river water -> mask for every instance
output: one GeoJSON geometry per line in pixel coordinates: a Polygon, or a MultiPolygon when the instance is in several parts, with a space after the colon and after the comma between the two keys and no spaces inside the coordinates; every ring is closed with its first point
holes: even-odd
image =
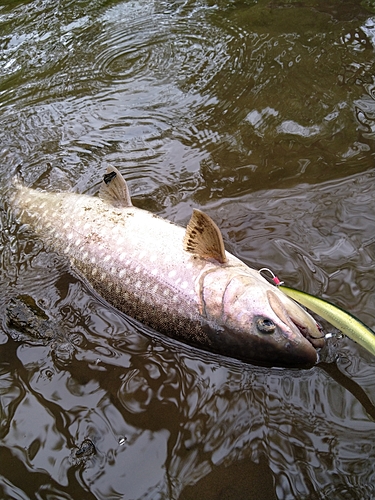
{"type": "MultiPolygon", "coordinates": [[[[375,6],[370,0],[151,1],[7,0],[0,4],[0,158],[1,192],[3,197],[16,170],[33,187],[97,194],[106,163],[116,165],[128,179],[135,204],[185,226],[195,206],[209,213],[221,228],[227,249],[255,268],[270,267],[286,284],[329,299],[375,328],[375,6]]],[[[311,499],[366,500],[375,498],[375,358],[348,338],[333,337],[321,354],[321,362],[311,370],[274,369],[252,366],[194,349],[152,332],[111,308],[71,271],[64,260],[45,249],[37,238],[13,220],[6,207],[1,211],[0,320],[0,499],[175,499],[234,500],[311,499]],[[33,311],[30,326],[15,321],[18,311],[33,311]]],[[[324,331],[336,333],[328,324],[324,331]]]]}

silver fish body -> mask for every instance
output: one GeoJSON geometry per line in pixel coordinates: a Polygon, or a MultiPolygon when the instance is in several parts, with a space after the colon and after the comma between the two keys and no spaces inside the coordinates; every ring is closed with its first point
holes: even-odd
{"type": "Polygon", "coordinates": [[[252,269],[222,248],[216,259],[215,248],[219,245],[208,236],[207,252],[202,251],[199,242],[209,218],[196,210],[197,223],[186,230],[151,213],[132,206],[128,194],[107,192],[107,183],[112,187],[112,178],[125,183],[118,171],[110,167],[109,172],[114,175],[102,185],[102,198],[66,192],[52,193],[31,189],[16,181],[10,203],[22,223],[27,223],[50,249],[68,258],[72,266],[87,279],[95,290],[114,307],[165,335],[208,350],[248,362],[284,366],[310,366],[317,361],[317,352],[307,338],[321,336],[312,317],[252,269]],[[192,253],[195,238],[198,242],[197,253],[192,253]],[[215,247],[211,256],[211,247],[215,247]]]}

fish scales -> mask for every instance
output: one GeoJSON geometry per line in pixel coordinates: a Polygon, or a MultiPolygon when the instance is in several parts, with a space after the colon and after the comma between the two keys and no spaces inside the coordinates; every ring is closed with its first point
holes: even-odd
{"type": "Polygon", "coordinates": [[[164,334],[209,350],[247,361],[256,361],[268,364],[297,365],[310,365],[317,360],[316,351],[296,327],[295,323],[310,331],[317,327],[310,316],[253,270],[225,250],[219,230],[205,214],[196,210],[187,230],[151,213],[132,206],[125,182],[117,170],[110,166],[108,177],[103,180],[100,197],[68,193],[52,193],[31,189],[18,182],[10,202],[22,222],[28,224],[45,243],[46,247],[68,258],[73,268],[83,275],[98,293],[112,305],[121,311],[164,334]]]}
{"type": "MultiPolygon", "coordinates": [[[[23,186],[18,193],[18,205],[23,207],[22,221],[34,228],[47,247],[62,255],[69,256],[72,266],[84,275],[94,289],[119,310],[167,334],[171,330],[180,332],[182,337],[206,337],[200,324],[199,318],[198,301],[194,291],[193,273],[189,272],[193,267],[194,256],[182,252],[184,229],[142,210],[132,207],[121,210],[104,206],[100,199],[71,193],[58,193],[52,198],[49,193],[31,190],[23,186]],[[172,255],[168,253],[168,247],[181,247],[181,252],[172,255]],[[150,315],[150,306],[155,310],[156,315],[150,315]],[[158,234],[158,238],[153,239],[153,233],[158,234]]],[[[200,270],[205,263],[195,265],[195,271],[200,270]]]]}

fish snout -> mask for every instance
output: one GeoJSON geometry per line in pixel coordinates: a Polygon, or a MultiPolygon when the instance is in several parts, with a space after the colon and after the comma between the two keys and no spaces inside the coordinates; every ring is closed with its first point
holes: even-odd
{"type": "Polygon", "coordinates": [[[283,323],[289,326],[289,327],[295,335],[301,335],[310,342],[313,347],[317,349],[323,347],[325,343],[324,335],[321,328],[311,315],[309,314],[295,302],[282,294],[280,296],[273,291],[267,291],[267,296],[270,306],[283,323]]]}

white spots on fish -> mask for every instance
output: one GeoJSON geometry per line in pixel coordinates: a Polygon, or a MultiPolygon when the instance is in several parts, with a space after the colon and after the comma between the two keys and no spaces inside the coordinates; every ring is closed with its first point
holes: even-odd
{"type": "Polygon", "coordinates": [[[67,254],[69,253],[71,246],[69,245],[64,249],[64,253],[67,254]]]}
{"type": "Polygon", "coordinates": [[[158,284],[155,284],[151,291],[152,294],[156,294],[159,287],[158,284]]]}
{"type": "Polygon", "coordinates": [[[157,258],[155,254],[152,254],[150,258],[151,263],[152,262],[154,262],[158,259],[157,258]]]}
{"type": "Polygon", "coordinates": [[[46,202],[44,202],[39,205],[39,209],[41,210],[46,206],[46,202]]]}
{"type": "Polygon", "coordinates": [[[112,257],[110,257],[112,256],[108,254],[104,257],[103,261],[106,262],[110,261],[112,257]]]}
{"type": "Polygon", "coordinates": [[[119,256],[119,260],[122,261],[125,259],[126,255],[125,251],[124,253],[123,251],[119,256]]]}
{"type": "Polygon", "coordinates": [[[95,276],[97,274],[98,270],[96,267],[93,267],[91,272],[92,276],[95,276]]]}
{"type": "Polygon", "coordinates": [[[168,277],[171,278],[175,277],[176,273],[177,274],[176,270],[172,270],[168,273],[168,277]]]}
{"type": "Polygon", "coordinates": [[[73,237],[73,232],[69,232],[71,233],[68,233],[67,237],[70,241],[73,237]]]}
{"type": "Polygon", "coordinates": [[[183,281],[181,284],[181,288],[186,289],[188,287],[188,283],[187,281],[183,281]]]}
{"type": "Polygon", "coordinates": [[[83,227],[83,230],[87,231],[87,230],[91,229],[91,224],[88,222],[86,222],[83,227]]]}
{"type": "Polygon", "coordinates": [[[170,292],[169,291],[166,287],[163,291],[163,294],[166,298],[168,296],[170,292]]]}
{"type": "MultiPolygon", "coordinates": [[[[82,259],[85,260],[86,260],[88,256],[88,252],[86,250],[82,255],[82,259]]],[[[81,247],[81,251],[85,250],[84,249],[84,247],[81,247]]]]}
{"type": "Polygon", "coordinates": [[[70,222],[66,222],[63,226],[63,229],[67,229],[70,225],[70,222]]]}
{"type": "Polygon", "coordinates": [[[158,274],[158,269],[156,268],[154,268],[151,272],[152,275],[155,276],[158,274]]]}
{"type": "Polygon", "coordinates": [[[144,258],[146,256],[146,252],[145,251],[141,251],[138,256],[138,257],[140,260],[144,258]]]}
{"type": "Polygon", "coordinates": [[[118,277],[121,278],[126,274],[124,273],[127,272],[123,269],[119,272],[118,277]]]}
{"type": "Polygon", "coordinates": [[[121,291],[119,286],[117,286],[115,287],[115,291],[118,295],[120,292],[121,291]]]}
{"type": "MultiPolygon", "coordinates": [[[[104,240],[108,240],[108,235],[106,230],[102,228],[100,230],[96,231],[100,239],[106,241],[104,240]]],[[[103,248],[103,244],[102,243],[98,246],[102,246],[100,247],[103,248]]]]}
{"type": "Polygon", "coordinates": [[[142,284],[140,280],[138,280],[135,284],[135,288],[140,289],[142,284]]]}
{"type": "Polygon", "coordinates": [[[105,272],[103,272],[100,277],[100,280],[103,281],[106,279],[107,275],[105,272]]]}
{"type": "Polygon", "coordinates": [[[78,237],[74,243],[74,245],[78,247],[80,245],[81,241],[80,237],[79,239],[78,237]]]}
{"type": "Polygon", "coordinates": [[[93,256],[91,259],[91,263],[94,264],[95,264],[96,260],[97,259],[93,256]]]}
{"type": "Polygon", "coordinates": [[[117,239],[117,244],[121,245],[124,241],[124,237],[122,236],[118,236],[117,239]]]}
{"type": "Polygon", "coordinates": [[[134,272],[138,274],[140,272],[141,268],[142,267],[138,265],[134,270],[134,272]]]}
{"type": "Polygon", "coordinates": [[[75,212],[74,210],[74,214],[78,220],[81,220],[85,213],[85,211],[84,209],[80,207],[76,207],[75,212]]]}
{"type": "Polygon", "coordinates": [[[182,280],[181,279],[179,276],[175,281],[176,286],[178,284],[180,284],[178,283],[182,280]]]}
{"type": "Polygon", "coordinates": [[[193,267],[193,263],[190,261],[186,263],[186,267],[187,269],[191,269],[193,267]]]}

